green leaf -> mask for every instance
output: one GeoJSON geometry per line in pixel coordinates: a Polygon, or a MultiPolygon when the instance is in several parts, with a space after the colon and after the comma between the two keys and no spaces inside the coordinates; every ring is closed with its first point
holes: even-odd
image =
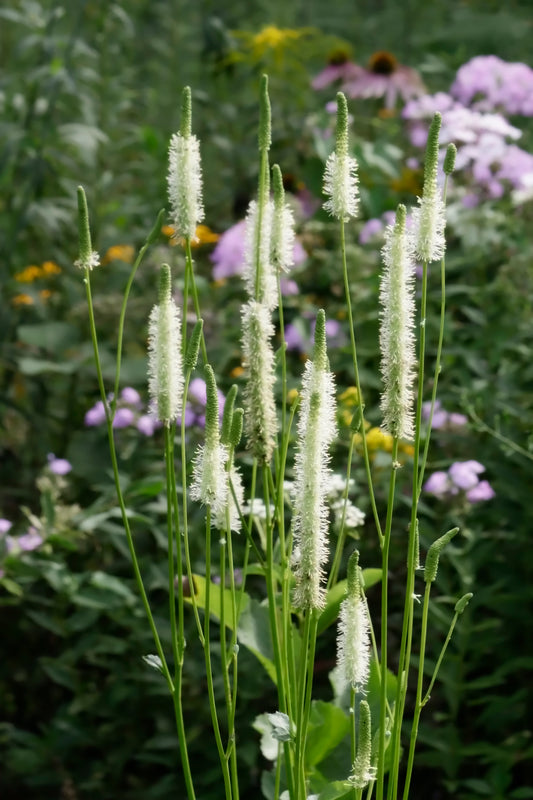
{"type": "Polygon", "coordinates": [[[353,796],[353,788],[345,781],[336,781],[331,783],[324,789],[320,792],[318,800],[350,800],[353,796]]]}
{"type": "Polygon", "coordinates": [[[72,374],[78,370],[79,366],[75,361],[55,362],[46,359],[28,358],[20,358],[18,364],[21,372],[26,375],[31,376],[46,373],[72,374]]]}
{"type": "Polygon", "coordinates": [[[0,581],[0,585],[4,587],[5,590],[11,594],[19,597],[23,596],[23,591],[21,587],[16,582],[9,578],[2,578],[0,581]]]}
{"type": "MultiPolygon", "coordinates": [[[[272,680],[276,684],[276,673],[273,658],[273,654],[269,623],[268,609],[244,593],[241,604],[241,612],[238,622],[238,642],[243,645],[255,655],[263,666],[272,680]]],[[[221,617],[221,591],[220,586],[211,582],[210,601],[210,611],[212,616],[219,621],[221,617]]],[[[195,597],[197,606],[201,609],[205,609],[205,590],[206,582],[205,577],[195,574],[193,578],[195,589],[195,597]]],[[[225,626],[233,630],[232,598],[230,589],[225,589],[223,595],[225,626]]],[[[192,605],[192,598],[184,597],[185,602],[192,605]]]]}
{"type": "Polygon", "coordinates": [[[77,672],[73,667],[61,663],[59,660],[45,657],[41,657],[39,662],[45,672],[54,682],[67,688],[75,692],[78,690],[77,672]]]}
{"type": "Polygon", "coordinates": [[[325,701],[313,701],[311,708],[308,733],[306,743],[306,765],[310,767],[320,763],[350,732],[350,719],[339,707],[325,701]]]}
{"type": "Polygon", "coordinates": [[[61,352],[72,347],[73,344],[79,341],[80,335],[79,330],[71,324],[64,322],[47,322],[49,323],[30,325],[20,325],[17,330],[18,339],[25,344],[44,349],[52,353],[61,352]]]}

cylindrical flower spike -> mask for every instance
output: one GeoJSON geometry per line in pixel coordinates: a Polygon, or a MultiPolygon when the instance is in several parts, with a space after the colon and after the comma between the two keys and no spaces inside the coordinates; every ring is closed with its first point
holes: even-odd
{"type": "Polygon", "coordinates": [[[348,566],[347,592],[346,597],[341,604],[338,627],[337,652],[337,662],[346,681],[358,692],[364,692],[369,675],[370,661],[370,647],[369,624],[366,606],[362,598],[358,564],[359,554],[356,550],[350,558],[348,566]]]}
{"type": "Polygon", "coordinates": [[[281,271],[287,271],[294,265],[294,245],[295,237],[293,212],[289,205],[285,203],[285,196],[281,171],[277,164],[272,167],[273,181],[274,205],[271,236],[271,260],[276,276],[281,271]]]}
{"type": "Polygon", "coordinates": [[[327,357],[324,312],[319,310],[315,331],[315,341],[312,361],[307,362],[303,378],[298,426],[298,442],[294,468],[295,476],[293,491],[293,526],[295,545],[294,569],[296,582],[294,598],[295,607],[307,610],[323,608],[325,600],[325,591],[322,585],[323,567],[328,555],[328,508],[326,500],[329,488],[329,449],[336,435],[335,388],[327,357]]]}
{"type": "Polygon", "coordinates": [[[444,256],[445,248],[445,208],[437,181],[439,145],[439,134],[441,123],[441,115],[437,112],[434,116],[428,134],[425,159],[423,197],[418,199],[419,205],[413,212],[413,225],[412,229],[413,247],[416,258],[423,262],[431,262],[439,260],[444,256]]]}
{"type": "Polygon", "coordinates": [[[159,279],[159,303],[153,308],[149,318],[148,341],[149,365],[149,392],[151,399],[152,411],[159,420],[167,426],[174,422],[181,411],[184,381],[183,377],[180,316],[179,311],[171,296],[171,276],[170,267],[165,264],[161,267],[159,279]]]}
{"type": "Polygon", "coordinates": [[[87,203],[85,193],[82,186],[78,186],[77,192],[78,208],[79,251],[79,259],[74,262],[77,267],[90,270],[94,267],[99,265],[100,261],[98,253],[92,250],[92,246],[87,203]]]}
{"type": "Polygon", "coordinates": [[[374,780],[376,776],[376,772],[375,768],[371,766],[372,745],[371,736],[371,714],[369,705],[366,700],[361,700],[359,707],[359,718],[358,735],[356,757],[349,780],[354,787],[360,789],[364,788],[370,781],[374,780]]]}
{"type": "Polygon", "coordinates": [[[410,439],[414,436],[413,413],[413,384],[415,372],[415,347],[414,318],[415,314],[414,281],[415,274],[409,238],[406,232],[406,206],[399,205],[397,211],[395,224],[385,230],[385,243],[382,253],[385,267],[382,276],[380,290],[380,301],[381,305],[380,322],[381,371],[384,383],[384,389],[381,400],[384,429],[394,437],[410,439]]]}
{"type": "Polygon", "coordinates": [[[202,179],[199,142],[196,136],[191,134],[191,100],[190,87],[185,87],[183,94],[182,114],[180,131],[171,137],[169,149],[169,165],[167,178],[168,194],[175,231],[174,238],[182,237],[191,241],[197,241],[196,232],[197,225],[204,219],[204,213],[202,193],[202,179]]]}
{"type": "Polygon", "coordinates": [[[336,147],[334,152],[328,157],[325,170],[323,191],[329,198],[324,204],[324,209],[339,220],[347,221],[350,217],[355,217],[358,210],[358,188],[357,165],[356,159],[348,155],[348,110],[345,96],[339,91],[337,98],[336,147]]]}
{"type": "Polygon", "coordinates": [[[244,424],[248,447],[261,463],[270,463],[276,441],[277,421],[273,389],[275,381],[274,364],[274,355],[271,344],[271,340],[274,330],[268,309],[260,303],[252,301],[243,307],[242,322],[243,364],[247,372],[247,382],[244,394],[245,417],[244,424]]]}
{"type": "MultiPolygon", "coordinates": [[[[218,395],[214,373],[210,365],[205,366],[206,393],[206,420],[204,445],[198,448],[193,463],[193,475],[190,493],[191,499],[202,502],[210,507],[212,524],[218,528],[224,528],[226,524],[226,513],[229,508],[230,528],[237,531],[240,527],[240,519],[229,486],[229,475],[226,469],[228,458],[228,448],[220,443],[218,403],[218,395]]],[[[243,492],[240,477],[236,469],[232,467],[231,478],[239,504],[243,503],[243,492]]]]}
{"type": "Polygon", "coordinates": [[[257,301],[270,310],[274,309],[278,303],[277,280],[271,259],[272,223],[274,208],[273,202],[267,198],[262,205],[254,200],[250,202],[246,216],[245,265],[244,277],[246,289],[251,300],[257,301]]]}

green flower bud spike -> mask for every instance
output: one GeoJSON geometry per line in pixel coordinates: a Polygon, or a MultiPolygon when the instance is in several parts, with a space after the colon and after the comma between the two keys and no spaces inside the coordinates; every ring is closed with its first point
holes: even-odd
{"type": "Polygon", "coordinates": [[[244,411],[241,407],[234,410],[229,440],[230,447],[236,448],[239,444],[242,436],[243,426],[244,411]]]}
{"type": "Polygon", "coordinates": [[[238,388],[235,383],[230,389],[225,400],[220,437],[223,444],[230,444],[230,434],[232,425],[235,401],[238,393],[238,388]]]}
{"type": "Polygon", "coordinates": [[[359,718],[357,748],[356,756],[349,781],[356,789],[363,789],[370,781],[375,779],[375,770],[371,765],[372,744],[371,737],[371,714],[369,705],[367,701],[361,700],[359,707],[359,718]]]}
{"type": "Polygon", "coordinates": [[[467,593],[461,597],[457,602],[454,609],[457,614],[462,614],[473,596],[473,593],[467,593]]]}
{"type": "Polygon", "coordinates": [[[211,366],[208,363],[205,367],[206,395],[206,420],[205,424],[206,440],[206,446],[215,447],[219,444],[219,416],[218,395],[214,373],[211,366]]]}
{"type": "Polygon", "coordinates": [[[456,527],[444,534],[431,545],[427,554],[424,572],[424,579],[425,583],[434,582],[437,576],[438,566],[440,555],[444,548],[460,530],[456,527]]]}
{"type": "Polygon", "coordinates": [[[456,145],[452,143],[448,145],[445,156],[443,167],[443,172],[447,175],[452,174],[455,168],[455,163],[456,159],[457,151],[456,145]]]}
{"type": "Polygon", "coordinates": [[[180,135],[186,138],[190,137],[192,132],[192,109],[191,90],[189,86],[183,88],[182,97],[181,114],[180,135]]]}
{"type": "Polygon", "coordinates": [[[187,372],[192,372],[196,367],[203,329],[203,319],[198,319],[195,324],[191,333],[185,356],[185,368],[187,372]]]}
{"type": "Polygon", "coordinates": [[[260,113],[258,141],[260,151],[269,151],[271,144],[271,109],[268,91],[268,75],[263,75],[261,80],[260,95],[260,113]]]}

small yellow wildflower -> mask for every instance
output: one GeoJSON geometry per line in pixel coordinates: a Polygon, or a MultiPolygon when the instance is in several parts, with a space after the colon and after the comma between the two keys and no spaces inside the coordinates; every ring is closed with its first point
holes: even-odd
{"type": "Polygon", "coordinates": [[[22,306],[27,305],[25,306],[33,305],[34,301],[33,297],[27,294],[18,294],[13,297],[12,301],[13,305],[18,306],[22,306]]]}
{"type": "Polygon", "coordinates": [[[299,395],[298,390],[294,388],[294,389],[289,390],[287,394],[287,402],[290,406],[291,405],[295,402],[299,395]]]}
{"type": "Polygon", "coordinates": [[[342,409],[339,413],[339,419],[342,425],[349,427],[351,424],[353,417],[352,412],[347,409],[342,409]]]}
{"type": "Polygon", "coordinates": [[[302,36],[302,32],[298,30],[288,29],[280,29],[273,25],[266,26],[251,38],[251,47],[255,54],[259,57],[264,54],[267,50],[271,49],[275,50],[283,48],[288,42],[296,40],[302,36]]]}
{"type": "Polygon", "coordinates": [[[52,293],[49,289],[44,289],[39,292],[39,297],[44,301],[48,300],[50,297],[52,293]]]}
{"type": "MultiPolygon", "coordinates": [[[[200,224],[196,227],[195,234],[195,240],[191,241],[191,247],[197,247],[204,244],[216,243],[220,237],[220,235],[211,230],[207,225],[200,224]]],[[[176,246],[180,243],[183,247],[186,241],[182,238],[175,239],[175,228],[171,225],[164,225],[161,229],[162,233],[170,239],[169,244],[172,246],[176,246]]]]}
{"type": "Polygon", "coordinates": [[[405,454],[412,457],[414,454],[415,450],[413,445],[406,443],[400,442],[399,446],[399,450],[405,454]]]}
{"type": "Polygon", "coordinates": [[[42,265],[41,269],[44,274],[47,275],[60,274],[62,270],[55,262],[51,261],[45,261],[42,265]]]}
{"type": "Polygon", "coordinates": [[[360,403],[358,390],[356,386],[349,386],[339,397],[339,401],[343,404],[349,406],[358,406],[360,403]]]}
{"type": "Polygon", "coordinates": [[[235,378],[240,377],[244,372],[244,368],[241,366],[237,366],[232,369],[230,373],[230,377],[235,378]]]}
{"type": "Polygon", "coordinates": [[[38,278],[42,277],[42,269],[38,266],[34,265],[30,265],[21,271],[16,273],[14,276],[15,280],[22,283],[31,283],[38,279],[38,278]]]}
{"type": "Polygon", "coordinates": [[[369,450],[383,450],[387,452],[392,452],[393,438],[390,434],[386,433],[377,427],[373,427],[367,432],[366,437],[367,446],[369,450]]]}
{"type": "Polygon", "coordinates": [[[133,262],[134,254],[134,248],[130,245],[114,245],[109,247],[102,260],[102,266],[114,260],[122,261],[129,264],[133,262]]]}

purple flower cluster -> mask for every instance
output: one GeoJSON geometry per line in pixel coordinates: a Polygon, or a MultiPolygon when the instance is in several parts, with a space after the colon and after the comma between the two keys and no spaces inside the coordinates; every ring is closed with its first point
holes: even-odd
{"type": "MultiPolygon", "coordinates": [[[[448,412],[442,408],[440,400],[435,400],[434,411],[432,421],[432,429],[438,430],[458,428],[466,425],[469,418],[462,414],[454,412],[448,412]]],[[[426,422],[430,420],[431,402],[425,402],[422,406],[422,417],[426,422]]]]}
{"type": "Polygon", "coordinates": [[[424,491],[442,499],[457,495],[462,492],[470,504],[492,499],[495,493],[488,481],[479,479],[479,475],[485,471],[485,466],[474,460],[468,460],[463,462],[454,462],[447,471],[438,471],[432,474],[424,485],[424,491]]]}
{"type": "Polygon", "coordinates": [[[475,57],[460,67],[451,88],[451,94],[463,104],[480,111],[498,111],[512,115],[533,116],[533,69],[521,62],[508,63],[493,55],[475,57]]]}
{"type": "MultiPolygon", "coordinates": [[[[157,429],[161,427],[161,423],[145,407],[137,390],[131,387],[125,387],[120,395],[113,423],[114,429],[121,429],[134,427],[145,436],[152,436],[157,429]]],[[[185,412],[185,424],[188,428],[194,426],[205,427],[206,389],[205,381],[199,377],[194,379],[189,383],[188,402],[185,412]]],[[[104,424],[106,420],[104,405],[101,399],[85,413],[85,426],[94,427],[104,424]]],[[[224,407],[225,397],[219,390],[219,407],[221,415],[224,407]]],[[[182,423],[179,417],[177,421],[178,426],[182,423]]]]}
{"type": "MultiPolygon", "coordinates": [[[[509,187],[519,192],[530,188],[533,182],[533,156],[514,144],[522,135],[521,131],[507,121],[501,112],[533,116],[533,70],[523,64],[508,64],[493,56],[474,58],[461,67],[449,95],[443,92],[414,99],[407,103],[402,116],[409,121],[409,133],[412,144],[417,147],[425,147],[429,122],[437,110],[443,115],[440,136],[443,159],[446,146],[453,142],[457,147],[456,171],[471,175],[476,187],[481,188],[489,198],[500,198],[509,187]],[[517,83],[511,88],[511,83],[516,79],[517,83]]],[[[473,192],[465,198],[465,205],[472,206],[480,201],[473,192]]]]}
{"type": "MultiPolygon", "coordinates": [[[[302,325],[297,323],[289,323],[285,326],[284,333],[285,340],[288,351],[298,351],[302,353],[309,352],[312,350],[314,338],[314,332],[316,321],[313,320],[311,324],[311,331],[309,337],[305,332],[302,325]]],[[[338,346],[344,343],[342,328],[338,320],[330,319],[325,322],[326,335],[328,339],[328,346],[338,346]]]]}
{"type": "Polygon", "coordinates": [[[8,520],[3,518],[0,521],[0,538],[4,538],[6,553],[28,552],[37,548],[44,542],[42,537],[34,526],[30,526],[25,534],[15,537],[6,535],[12,527],[12,523],[8,520]]]}
{"type": "MultiPolygon", "coordinates": [[[[217,282],[236,275],[241,276],[244,272],[246,261],[245,257],[246,239],[246,220],[241,220],[222,233],[210,257],[213,264],[213,277],[217,282]]],[[[281,290],[284,295],[293,295],[298,293],[298,287],[294,281],[282,276],[281,281],[281,290]]],[[[306,259],[307,255],[301,243],[296,239],[294,243],[293,259],[295,265],[301,264],[306,259]]]]}

